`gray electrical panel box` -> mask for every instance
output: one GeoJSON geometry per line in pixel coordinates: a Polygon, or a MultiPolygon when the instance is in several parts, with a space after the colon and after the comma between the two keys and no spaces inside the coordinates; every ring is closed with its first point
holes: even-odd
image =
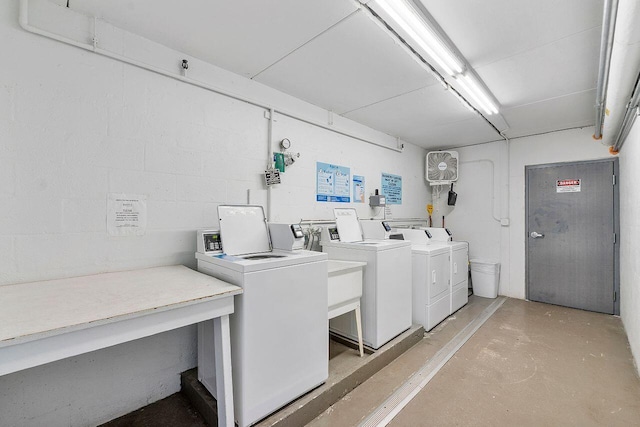
{"type": "Polygon", "coordinates": [[[369,203],[371,207],[381,207],[386,206],[386,197],[383,195],[371,195],[369,199],[369,203]]]}

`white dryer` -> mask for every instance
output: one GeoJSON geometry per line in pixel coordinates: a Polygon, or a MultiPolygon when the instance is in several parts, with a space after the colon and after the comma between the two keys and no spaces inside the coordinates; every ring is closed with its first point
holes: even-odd
{"type": "MultiPolygon", "coordinates": [[[[230,317],[230,323],[234,402],[236,421],[240,427],[250,426],[310,390],[325,382],[328,376],[328,328],[327,324],[328,280],[327,254],[302,250],[291,251],[272,251],[267,225],[262,206],[220,206],[218,210],[220,221],[220,234],[215,237],[215,231],[198,234],[203,243],[198,245],[204,251],[196,253],[198,271],[242,287],[244,293],[235,298],[235,311],[230,317]]],[[[198,326],[198,377],[215,398],[215,370],[212,350],[214,339],[212,323],[206,322],[198,326]]]]}
{"type": "Polygon", "coordinates": [[[469,263],[468,256],[468,243],[464,242],[452,241],[452,234],[449,229],[445,228],[426,227],[423,229],[430,233],[432,243],[446,244],[450,248],[451,264],[451,305],[450,312],[453,313],[468,303],[468,267],[469,263]]]}
{"type": "MultiPolygon", "coordinates": [[[[336,227],[328,227],[323,231],[322,250],[328,254],[330,259],[350,261],[363,261],[367,263],[364,269],[363,288],[361,307],[364,343],[373,349],[377,349],[409,328],[412,324],[411,285],[411,244],[402,240],[364,240],[361,228],[354,209],[335,209],[336,227]]],[[[331,320],[329,325],[331,332],[344,336],[352,340],[357,341],[357,331],[355,321],[351,312],[331,320]]]]}
{"type": "Polygon", "coordinates": [[[430,235],[426,230],[414,229],[401,230],[405,240],[411,241],[412,261],[412,274],[413,322],[421,324],[427,332],[448,317],[451,313],[450,260],[450,247],[444,244],[430,242],[430,235]]]}

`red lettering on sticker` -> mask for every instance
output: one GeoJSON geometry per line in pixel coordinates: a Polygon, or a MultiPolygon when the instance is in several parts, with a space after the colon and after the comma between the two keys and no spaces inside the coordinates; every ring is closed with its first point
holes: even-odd
{"type": "Polygon", "coordinates": [[[575,186],[580,185],[580,180],[578,179],[567,179],[565,180],[557,180],[557,186],[575,186]]]}

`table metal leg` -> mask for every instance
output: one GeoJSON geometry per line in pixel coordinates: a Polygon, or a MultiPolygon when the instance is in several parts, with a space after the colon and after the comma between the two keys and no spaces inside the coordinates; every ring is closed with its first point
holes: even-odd
{"type": "Polygon", "coordinates": [[[358,343],[359,347],[360,357],[363,357],[364,353],[363,348],[363,341],[362,328],[361,313],[360,306],[359,306],[355,309],[356,323],[358,338],[358,343]]]}
{"type": "Polygon", "coordinates": [[[230,427],[234,427],[234,416],[231,357],[229,320],[229,315],[224,315],[214,319],[214,337],[216,376],[217,406],[218,412],[218,426],[230,427]]]}

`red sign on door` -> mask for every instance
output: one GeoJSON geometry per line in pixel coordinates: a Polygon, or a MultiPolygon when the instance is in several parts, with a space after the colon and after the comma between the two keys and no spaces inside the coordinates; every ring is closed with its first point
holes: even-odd
{"type": "Polygon", "coordinates": [[[573,192],[581,192],[581,179],[565,179],[563,180],[556,180],[556,193],[573,192]]]}

